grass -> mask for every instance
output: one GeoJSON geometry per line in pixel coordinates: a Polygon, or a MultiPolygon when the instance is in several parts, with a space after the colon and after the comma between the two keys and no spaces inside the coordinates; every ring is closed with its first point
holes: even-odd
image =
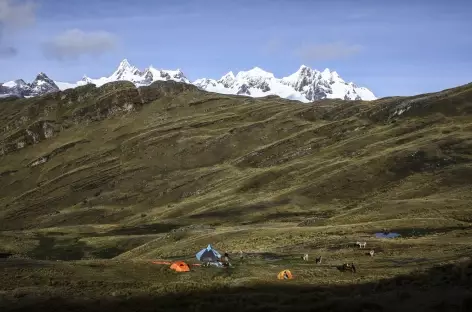
{"type": "Polygon", "coordinates": [[[0,140],[0,253],[14,253],[14,259],[0,260],[3,277],[0,286],[1,311],[55,308],[75,310],[111,309],[128,312],[138,305],[144,311],[163,308],[178,310],[186,305],[202,310],[213,304],[215,309],[272,310],[306,309],[396,311],[404,309],[458,311],[470,305],[470,273],[454,263],[471,254],[472,146],[472,85],[410,98],[388,98],[370,102],[322,101],[309,105],[272,97],[258,99],[207,93],[186,85],[162,82],[138,90],[126,82],[95,88],[89,86],[24,100],[0,100],[0,121],[5,125],[0,140]],[[198,268],[187,274],[175,274],[165,267],[151,264],[151,259],[182,259],[193,263],[195,253],[209,243],[234,255],[241,249],[251,256],[228,271],[198,268]],[[373,234],[385,228],[403,235],[395,240],[377,240],[373,234]],[[338,264],[354,261],[360,271],[354,275],[336,271],[338,264]],[[297,276],[293,281],[276,281],[276,274],[287,267],[297,276]],[[322,266],[300,260],[305,252],[312,258],[323,254],[322,266]],[[351,246],[358,240],[368,241],[366,251],[351,246]],[[365,255],[372,247],[376,252],[374,257],[365,255]],[[428,297],[425,289],[437,295],[428,297]],[[49,120],[42,129],[41,120],[49,120]]]}

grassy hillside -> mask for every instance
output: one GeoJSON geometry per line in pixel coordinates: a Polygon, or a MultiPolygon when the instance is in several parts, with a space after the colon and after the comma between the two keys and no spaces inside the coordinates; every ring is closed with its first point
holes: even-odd
{"type": "MultiPolygon", "coordinates": [[[[21,261],[69,260],[67,275],[60,263],[48,262],[49,269],[28,276],[44,273],[38,288],[51,276],[70,275],[69,284],[56,287],[64,295],[82,272],[83,261],[102,262],[92,259],[108,259],[121,270],[136,271],[133,262],[148,266],[149,259],[193,259],[196,252],[211,242],[218,250],[233,253],[242,250],[252,255],[248,262],[240,263],[234,276],[206,276],[208,287],[221,283],[228,287],[271,282],[279,270],[290,266],[297,277],[296,283],[326,285],[371,283],[458,260],[472,252],[472,84],[436,93],[410,97],[392,97],[369,102],[324,100],[308,105],[271,96],[259,99],[207,93],[185,84],[162,82],[136,89],[132,83],[118,82],[99,87],[87,86],[30,99],[0,99],[0,121],[3,126],[0,139],[0,251],[31,259],[21,261]],[[353,260],[362,268],[355,277],[338,272],[332,266],[353,260]],[[305,252],[326,257],[325,267],[303,262],[299,258],[305,252]],[[385,228],[403,235],[396,240],[378,240],[373,234],[385,228]],[[358,240],[367,241],[367,251],[351,247],[358,240]],[[364,255],[371,247],[377,251],[375,258],[364,255]]],[[[166,282],[193,291],[201,272],[194,278],[171,275],[154,266],[147,269],[165,277],[146,286],[156,293],[166,282]]],[[[15,283],[0,286],[7,297],[28,286],[15,283]]],[[[96,295],[95,286],[83,286],[88,297],[96,295]]],[[[108,277],[103,277],[101,285],[108,285],[108,277]]],[[[4,269],[12,272],[9,260],[4,269]]],[[[139,271],[131,280],[141,279],[139,271]]],[[[120,279],[129,273],[121,272],[120,279]]]]}

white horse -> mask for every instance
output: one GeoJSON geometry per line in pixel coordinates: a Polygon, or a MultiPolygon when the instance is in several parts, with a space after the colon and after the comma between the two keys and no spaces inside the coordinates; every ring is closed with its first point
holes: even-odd
{"type": "Polygon", "coordinates": [[[359,242],[359,241],[355,243],[361,248],[365,248],[366,246],[366,242],[359,242]]]}
{"type": "Polygon", "coordinates": [[[309,257],[308,254],[303,254],[305,255],[301,258],[305,261],[308,261],[309,257]]]}

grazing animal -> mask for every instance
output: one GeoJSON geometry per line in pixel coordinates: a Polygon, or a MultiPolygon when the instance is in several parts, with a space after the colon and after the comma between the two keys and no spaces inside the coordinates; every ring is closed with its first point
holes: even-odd
{"type": "Polygon", "coordinates": [[[359,241],[355,243],[361,248],[365,248],[366,246],[366,242],[359,242],[359,241]]]}
{"type": "Polygon", "coordinates": [[[371,257],[373,257],[375,252],[374,250],[370,250],[369,253],[371,257]]]}
{"type": "Polygon", "coordinates": [[[316,264],[321,264],[322,260],[322,256],[320,256],[315,259],[316,264]]]}
{"type": "Polygon", "coordinates": [[[344,264],[340,267],[339,268],[340,271],[351,271],[352,273],[356,273],[356,269],[354,263],[346,263],[344,264]]]}
{"type": "Polygon", "coordinates": [[[308,261],[309,257],[308,254],[303,254],[305,255],[301,258],[305,261],[308,261]]]}

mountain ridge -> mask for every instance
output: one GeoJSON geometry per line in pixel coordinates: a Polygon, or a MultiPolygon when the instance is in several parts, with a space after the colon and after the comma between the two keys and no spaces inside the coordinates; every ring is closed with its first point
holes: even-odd
{"type": "Polygon", "coordinates": [[[98,87],[104,84],[115,81],[132,81],[137,87],[147,86],[156,81],[171,80],[195,85],[200,89],[214,93],[240,95],[255,97],[262,97],[270,95],[274,95],[287,99],[296,100],[307,103],[323,99],[364,100],[370,101],[378,98],[370,90],[364,87],[359,87],[352,82],[345,82],[338,73],[327,68],[321,71],[303,65],[294,73],[286,77],[278,78],[272,73],[258,67],[245,71],[240,71],[235,74],[232,70],[219,79],[201,78],[191,82],[180,69],[172,70],[157,69],[152,65],[142,70],[133,65],[125,58],[120,63],[115,71],[109,77],[91,78],[85,75],[78,81],[74,83],[57,81],[53,81],[43,73],[38,74],[35,81],[43,81],[41,89],[33,80],[34,86],[30,86],[22,79],[6,82],[0,85],[0,95],[6,96],[10,95],[22,97],[35,96],[94,83],[98,87]]]}
{"type": "Polygon", "coordinates": [[[60,89],[53,80],[50,79],[44,72],[40,72],[32,82],[30,83],[25,82],[23,79],[19,79],[0,84],[0,96],[31,97],[41,95],[48,93],[60,91],[60,89]]]}

